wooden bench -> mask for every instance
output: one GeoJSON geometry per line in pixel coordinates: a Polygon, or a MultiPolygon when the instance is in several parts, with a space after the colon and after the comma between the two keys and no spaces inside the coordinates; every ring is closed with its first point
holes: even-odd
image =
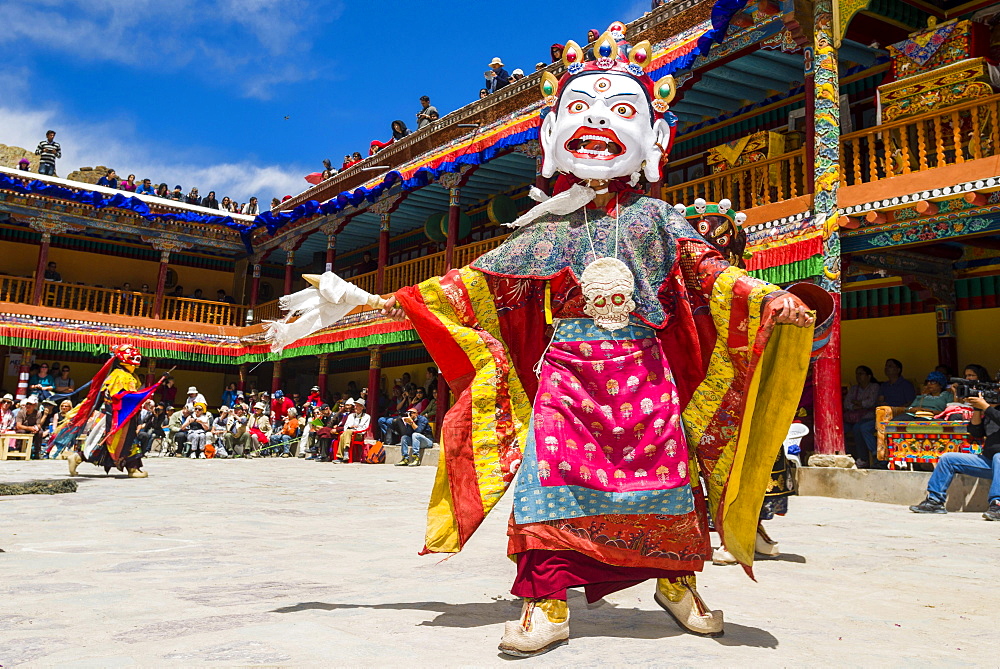
{"type": "Polygon", "coordinates": [[[31,451],[34,435],[30,434],[2,434],[0,437],[0,460],[15,459],[29,460],[31,455],[31,451]],[[12,451],[10,447],[14,447],[12,451]]]}

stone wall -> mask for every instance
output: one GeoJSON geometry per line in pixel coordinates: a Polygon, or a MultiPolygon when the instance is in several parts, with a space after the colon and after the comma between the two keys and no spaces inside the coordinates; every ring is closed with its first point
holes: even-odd
{"type": "MultiPolygon", "coordinates": [[[[0,144],[0,165],[11,168],[16,169],[20,160],[24,158],[30,159],[30,172],[38,173],[38,157],[32,151],[19,147],[0,144]]],[[[108,167],[101,165],[94,167],[80,167],[63,178],[71,180],[91,184],[97,184],[98,180],[107,172],[108,167]]],[[[57,160],[57,176],[60,161],[57,160]]]]}

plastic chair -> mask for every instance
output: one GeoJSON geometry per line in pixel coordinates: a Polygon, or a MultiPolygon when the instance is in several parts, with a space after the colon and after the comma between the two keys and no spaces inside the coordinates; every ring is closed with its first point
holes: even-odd
{"type": "Polygon", "coordinates": [[[800,443],[802,439],[810,433],[809,427],[801,423],[792,423],[789,429],[783,444],[783,448],[786,459],[791,460],[796,466],[801,467],[802,465],[800,457],[800,443]]]}

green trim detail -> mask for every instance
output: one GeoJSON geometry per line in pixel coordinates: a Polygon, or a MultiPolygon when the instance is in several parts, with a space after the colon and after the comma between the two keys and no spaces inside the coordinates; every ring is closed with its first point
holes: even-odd
{"type": "Polygon", "coordinates": [[[813,257],[779,266],[758,270],[752,270],[748,272],[752,277],[774,284],[783,284],[795,281],[818,276],[823,273],[823,255],[817,255],[813,257]]]}

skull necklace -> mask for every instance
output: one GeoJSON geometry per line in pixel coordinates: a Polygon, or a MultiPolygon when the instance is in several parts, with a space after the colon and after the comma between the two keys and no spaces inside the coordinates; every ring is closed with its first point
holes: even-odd
{"type": "Polygon", "coordinates": [[[618,198],[616,196],[614,257],[599,257],[596,252],[587,214],[586,205],[583,210],[585,225],[594,259],[584,270],[580,277],[581,287],[585,300],[584,313],[593,318],[595,325],[612,332],[627,326],[631,312],[635,309],[636,305],[632,298],[635,286],[634,276],[628,266],[618,258],[619,220],[618,198]]]}

